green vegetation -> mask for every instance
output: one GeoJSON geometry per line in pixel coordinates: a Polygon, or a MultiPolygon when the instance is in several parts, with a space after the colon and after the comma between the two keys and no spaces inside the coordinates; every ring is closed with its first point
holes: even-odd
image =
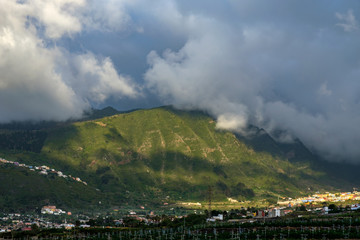
{"type": "Polygon", "coordinates": [[[24,168],[22,168],[0,164],[0,190],[1,194],[0,201],[2,212],[25,212],[34,211],[39,213],[42,206],[52,204],[56,205],[60,208],[69,209],[83,208],[81,207],[86,204],[89,208],[96,206],[102,197],[95,189],[87,187],[80,183],[72,182],[58,177],[54,175],[44,176],[24,168]]]}
{"type": "MultiPolygon", "coordinates": [[[[145,204],[156,207],[166,202],[171,203],[187,201],[206,201],[208,197],[208,187],[212,187],[212,201],[225,201],[229,197],[237,200],[260,199],[275,199],[279,196],[288,196],[293,197],[303,195],[315,190],[329,190],[350,187],[351,183],[331,176],[325,170],[316,166],[313,159],[306,158],[312,154],[300,143],[284,145],[278,144],[264,132],[259,133],[250,140],[227,131],[217,129],[215,121],[205,113],[174,110],[170,106],[148,110],[142,110],[110,116],[104,118],[57,125],[48,129],[27,130],[29,136],[39,136],[39,139],[30,141],[36,145],[36,149],[16,147],[10,144],[0,146],[0,153],[6,159],[34,165],[47,165],[68,174],[78,176],[90,185],[84,187],[83,195],[79,189],[71,189],[79,194],[72,195],[64,190],[60,191],[53,199],[64,204],[77,204],[87,208],[92,205],[81,204],[80,195],[89,202],[103,194],[102,204],[108,206],[128,205],[137,206],[145,204]],[[95,188],[100,190],[99,194],[93,193],[95,188]]],[[[38,197],[28,196],[32,199],[48,199],[51,194],[48,190],[38,197]]],[[[0,199],[0,207],[8,202],[3,193],[0,199]]],[[[48,184],[56,190],[60,185],[51,185],[59,180],[55,180],[48,184]]],[[[8,176],[2,180],[7,183],[13,174],[8,172],[8,176]]],[[[17,184],[10,185],[15,193],[19,190],[17,184]]],[[[29,182],[36,185],[41,175],[29,182]]],[[[11,130],[6,130],[0,137],[4,137],[11,130]]],[[[29,143],[29,139],[24,136],[23,143],[29,143]]],[[[72,187],[67,182],[64,186],[72,187]]]]}

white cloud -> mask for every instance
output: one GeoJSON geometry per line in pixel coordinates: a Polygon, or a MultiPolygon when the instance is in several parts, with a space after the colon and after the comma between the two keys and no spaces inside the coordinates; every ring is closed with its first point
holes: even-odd
{"type": "Polygon", "coordinates": [[[21,2],[9,1],[3,1],[0,10],[0,112],[0,122],[15,120],[64,120],[82,115],[83,110],[90,107],[89,102],[101,102],[112,96],[125,96],[136,97],[137,89],[130,83],[131,79],[118,74],[111,60],[107,58],[100,60],[90,53],[83,55],[69,54],[66,49],[46,46],[48,40],[56,40],[65,35],[70,35],[80,32],[82,28],[81,17],[76,15],[77,11],[82,11],[86,1],[78,0],[58,0],[52,1],[30,0],[21,2]],[[81,78],[76,79],[75,73],[81,78]],[[79,63],[73,66],[69,63],[79,63]],[[77,79],[81,84],[75,83],[77,79]]]}
{"type": "MultiPolygon", "coordinates": [[[[218,127],[242,132],[248,123],[263,127],[269,132],[279,129],[285,130],[286,134],[279,140],[288,141],[294,136],[298,137],[308,146],[317,152],[337,160],[357,161],[360,151],[353,143],[360,141],[360,133],[355,126],[360,117],[360,112],[357,106],[358,86],[359,73],[358,66],[359,58],[354,53],[354,48],[349,50],[346,44],[334,47],[333,42],[327,39],[334,39],[338,42],[356,43],[344,38],[328,24],[327,28],[300,22],[290,27],[286,21],[274,24],[263,19],[256,21],[239,23],[233,20],[210,18],[204,14],[182,13],[176,5],[172,5],[171,18],[167,12],[157,17],[170,27],[177,29],[188,39],[179,50],[166,50],[161,55],[153,51],[148,56],[149,68],[145,75],[146,84],[157,93],[167,104],[171,103],[184,108],[204,109],[218,119],[218,127]]],[[[346,25],[341,25],[346,30],[355,30],[358,25],[351,11],[345,15],[337,14],[338,19],[345,21],[346,25]]]]}
{"type": "Polygon", "coordinates": [[[50,1],[42,0],[30,0],[26,3],[30,10],[28,14],[32,17],[35,17],[40,23],[44,25],[47,38],[55,39],[59,38],[66,34],[70,35],[81,31],[82,27],[80,20],[76,15],[77,11],[81,11],[81,9],[85,6],[86,2],[85,0],[54,0],[50,1]]]}
{"type": "Polygon", "coordinates": [[[119,75],[114,66],[110,58],[100,58],[91,53],[80,55],[73,55],[72,58],[67,67],[74,68],[74,72],[72,74],[73,79],[69,83],[72,87],[79,95],[84,97],[89,100],[97,103],[101,103],[111,96],[115,98],[121,98],[125,96],[132,98],[139,96],[138,87],[133,84],[130,77],[119,75]]]}
{"type": "Polygon", "coordinates": [[[99,0],[89,0],[87,5],[86,10],[82,17],[82,19],[85,24],[87,29],[91,31],[93,30],[109,32],[118,31],[116,32],[127,31],[131,31],[140,32],[143,30],[141,26],[137,26],[133,21],[129,13],[129,9],[135,6],[140,6],[139,0],[109,0],[105,1],[99,0]]]}
{"type": "Polygon", "coordinates": [[[244,118],[244,115],[224,114],[223,114],[219,116],[218,115],[216,127],[219,129],[224,129],[226,130],[238,132],[239,131],[243,133],[245,132],[242,130],[246,128],[248,123],[246,118],[244,118]]]}
{"type": "Polygon", "coordinates": [[[350,32],[358,30],[359,26],[357,21],[354,15],[352,10],[348,10],[348,12],[344,14],[338,13],[335,14],[336,18],[344,22],[336,24],[338,26],[342,27],[346,32],[350,32]]]}
{"type": "Polygon", "coordinates": [[[27,119],[65,119],[82,115],[82,111],[92,105],[126,97],[131,99],[142,96],[142,89],[150,90],[166,104],[174,104],[178,107],[189,109],[204,109],[218,119],[218,127],[240,131],[250,122],[269,131],[281,128],[286,132],[282,139],[288,141],[292,135],[300,137],[307,146],[312,146],[318,152],[331,156],[335,159],[350,159],[355,161],[360,154],[356,143],[360,141],[360,133],[356,127],[360,117],[358,106],[360,85],[359,54],[360,34],[344,34],[338,27],[349,32],[358,31],[359,25],[353,10],[343,13],[347,9],[359,9],[360,3],[355,2],[339,4],[339,9],[328,7],[327,2],[300,1],[295,3],[278,0],[267,4],[252,0],[219,2],[164,0],[155,1],[133,0],[112,0],[108,1],[92,0],[25,0],[21,1],[3,1],[0,13],[0,98],[0,122],[27,119]],[[141,75],[144,71],[144,82],[133,77],[141,75]],[[120,66],[122,71],[135,75],[130,76],[119,73],[120,66]],[[334,21],[339,21],[337,25],[334,29],[334,21]],[[146,60],[150,66],[146,71],[146,60]]]}

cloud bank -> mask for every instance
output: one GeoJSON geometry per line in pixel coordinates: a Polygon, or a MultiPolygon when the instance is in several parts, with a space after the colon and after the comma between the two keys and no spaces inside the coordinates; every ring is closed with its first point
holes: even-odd
{"type": "Polygon", "coordinates": [[[100,58],[90,52],[77,54],[71,53],[66,49],[56,46],[57,41],[64,36],[69,37],[77,34],[87,27],[85,17],[75,14],[86,10],[86,2],[82,0],[58,0],[54,1],[31,0],[27,1],[4,1],[0,10],[0,105],[0,122],[19,120],[63,120],[80,117],[84,110],[88,109],[90,105],[105,101],[108,97],[136,97],[138,93],[137,87],[132,83],[130,78],[118,74],[110,58],[100,58]]]}
{"type": "Polygon", "coordinates": [[[15,120],[63,120],[81,116],[83,110],[93,106],[103,106],[109,104],[122,109],[137,103],[136,107],[148,106],[149,102],[174,105],[180,108],[206,110],[217,119],[217,127],[242,133],[248,124],[254,124],[271,132],[280,129],[287,133],[280,140],[288,141],[294,137],[298,137],[315,152],[337,161],[345,160],[356,162],[360,159],[360,148],[356,145],[360,140],[360,128],[356,127],[360,119],[359,97],[360,93],[360,32],[358,20],[360,5],[359,1],[301,1],[275,0],[271,2],[252,0],[237,1],[143,0],[112,0],[108,1],[90,0],[25,0],[21,1],[5,1],[0,13],[0,122],[15,120]]]}
{"type": "MultiPolygon", "coordinates": [[[[164,101],[172,103],[181,108],[194,108],[205,109],[218,119],[218,127],[240,132],[249,123],[265,128],[269,132],[279,129],[286,130],[290,135],[286,139],[296,136],[315,151],[324,156],[338,161],[342,160],[355,161],[360,157],[360,148],[356,146],[360,139],[360,128],[356,127],[360,119],[359,98],[359,85],[360,73],[359,69],[358,44],[359,36],[356,19],[352,10],[342,13],[319,9],[319,5],[310,15],[309,20],[305,18],[297,18],[295,11],[300,9],[290,8],[286,9],[295,14],[294,19],[287,19],[283,11],[277,18],[262,9],[264,16],[256,19],[251,16],[247,18],[236,17],[217,19],[201,14],[197,15],[178,12],[171,14],[179,17],[183,23],[180,31],[187,36],[187,42],[178,50],[168,49],[162,52],[151,52],[148,56],[149,67],[145,75],[146,84],[161,96],[164,101]],[[328,22],[311,22],[319,13],[327,17],[328,22]],[[279,20],[291,20],[289,22],[279,20]]],[[[240,3],[232,3],[240,17],[247,10],[258,13],[248,1],[240,3]]],[[[305,2],[302,7],[311,6],[310,2],[305,2]]],[[[178,27],[170,21],[166,21],[174,28],[178,27]]]]}

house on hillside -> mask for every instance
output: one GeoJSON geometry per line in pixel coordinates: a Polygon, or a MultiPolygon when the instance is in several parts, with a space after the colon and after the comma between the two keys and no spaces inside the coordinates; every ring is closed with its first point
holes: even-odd
{"type": "Polygon", "coordinates": [[[216,216],[212,216],[212,217],[207,219],[207,223],[208,222],[223,221],[224,219],[224,218],[223,214],[219,214],[216,216]]]}
{"type": "Polygon", "coordinates": [[[43,206],[41,210],[41,213],[44,214],[53,214],[56,210],[56,206],[43,206]]]}
{"type": "Polygon", "coordinates": [[[360,204],[354,204],[351,206],[351,210],[356,210],[360,209],[360,204]]]}

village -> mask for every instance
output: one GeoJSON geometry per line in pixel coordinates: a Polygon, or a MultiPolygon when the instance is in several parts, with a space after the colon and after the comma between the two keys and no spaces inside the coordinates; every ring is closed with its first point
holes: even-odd
{"type": "Polygon", "coordinates": [[[170,213],[173,208],[169,208],[170,212],[167,215],[162,212],[157,214],[154,210],[145,211],[142,206],[137,210],[140,210],[140,214],[133,210],[129,210],[126,212],[120,212],[116,209],[109,213],[105,214],[98,214],[94,216],[89,216],[85,214],[80,214],[73,215],[71,212],[60,209],[53,205],[43,206],[38,214],[0,213],[0,233],[15,231],[30,231],[35,228],[48,229],[60,229],[87,228],[103,226],[112,227],[130,227],[139,225],[143,226],[160,225],[165,221],[176,222],[191,216],[203,216],[204,221],[208,223],[251,223],[258,220],[275,219],[281,218],[289,216],[298,218],[305,216],[335,216],[339,214],[354,212],[358,212],[360,208],[360,203],[350,204],[354,201],[359,200],[359,192],[355,191],[351,193],[318,193],[305,198],[291,199],[287,201],[279,201],[277,206],[262,208],[247,207],[247,208],[233,209],[229,211],[213,210],[209,212],[208,210],[202,211],[187,209],[186,215],[175,215],[170,213]],[[338,202],[345,202],[345,205],[334,205],[338,202]],[[331,207],[332,205],[336,208],[331,207]]]}
{"type": "Polygon", "coordinates": [[[76,226],[71,223],[55,221],[51,221],[51,220],[42,216],[33,215],[27,214],[12,213],[10,214],[2,214],[2,217],[0,217],[0,233],[10,232],[15,231],[31,231],[35,229],[58,229],[60,228],[69,229],[76,226]]]}
{"type": "Polygon", "coordinates": [[[359,201],[360,199],[360,192],[354,190],[353,192],[347,192],[329,193],[331,192],[319,193],[313,194],[312,196],[296,198],[296,199],[289,198],[283,201],[279,201],[276,203],[282,206],[286,205],[287,206],[305,205],[309,205],[317,203],[334,202],[334,203],[350,201],[359,201]]]}
{"type": "Polygon", "coordinates": [[[40,214],[0,213],[0,239],[28,239],[29,237],[37,239],[49,239],[53,236],[60,236],[64,239],[84,238],[99,239],[154,239],[185,239],[259,239],[259,237],[275,239],[282,234],[290,239],[304,239],[311,236],[315,239],[321,239],[325,236],[332,238],[346,238],[359,236],[360,229],[359,212],[356,208],[339,207],[337,213],[326,206],[320,211],[310,205],[290,209],[284,206],[267,209],[244,208],[227,211],[214,210],[195,214],[190,212],[185,215],[166,215],[152,211],[147,214],[137,214],[134,210],[130,210],[123,214],[111,213],[96,215],[75,214],[59,209],[55,205],[42,206],[40,214]],[[140,238],[134,238],[134,235],[141,236],[140,238]]]}
{"type": "Polygon", "coordinates": [[[62,172],[49,167],[45,165],[41,166],[35,166],[29,165],[15,161],[6,160],[6,159],[0,157],[0,163],[4,164],[8,164],[16,167],[20,167],[30,169],[28,170],[33,171],[38,173],[41,175],[55,174],[57,176],[66,179],[71,180],[87,185],[87,182],[86,182],[82,180],[78,177],[75,177],[70,175],[66,175],[62,172]]]}
{"type": "MultiPolygon", "coordinates": [[[[36,231],[48,229],[68,230],[77,229],[89,229],[102,227],[111,228],[154,227],[163,227],[176,226],[183,222],[190,222],[196,219],[205,226],[213,224],[249,224],[256,223],[260,221],[273,221],[276,219],[301,219],[305,216],[312,218],[329,216],[329,218],[333,218],[343,214],[357,214],[360,210],[360,193],[355,188],[353,192],[327,192],[323,193],[317,192],[315,194],[305,197],[293,198],[279,197],[276,204],[266,207],[241,207],[242,202],[232,198],[228,198],[227,201],[233,204],[239,204],[240,208],[228,210],[204,209],[201,203],[180,203],[176,204],[172,203],[164,202],[162,208],[167,210],[167,212],[147,209],[142,205],[132,210],[124,210],[114,209],[110,210],[106,213],[86,214],[72,214],[72,212],[60,209],[53,205],[42,206],[41,209],[32,214],[22,213],[10,213],[0,212],[0,239],[2,234],[28,232],[33,234],[36,231]],[[186,211],[180,214],[174,211],[174,208],[180,208],[186,211]]],[[[51,175],[87,185],[85,181],[44,165],[42,166],[34,166],[21,163],[0,158],[0,164],[9,165],[20,168],[24,168],[44,176],[51,175]]]]}

